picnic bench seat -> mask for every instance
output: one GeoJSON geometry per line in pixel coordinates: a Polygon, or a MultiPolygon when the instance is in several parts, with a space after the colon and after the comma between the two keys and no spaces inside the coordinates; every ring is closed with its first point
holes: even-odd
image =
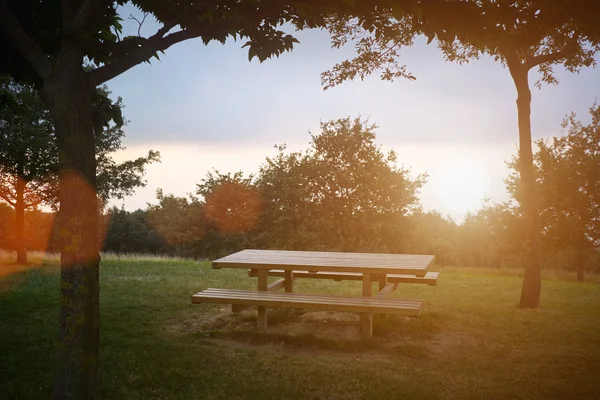
{"type": "Polygon", "coordinates": [[[346,312],[396,314],[406,316],[419,316],[423,307],[423,301],[418,300],[374,297],[361,297],[339,296],[269,291],[260,291],[208,288],[192,296],[192,303],[196,304],[201,303],[234,304],[279,308],[297,308],[327,310],[346,312]]]}
{"type": "MultiPolygon", "coordinates": [[[[321,271],[317,272],[301,271],[294,270],[293,273],[294,278],[304,278],[327,279],[331,279],[336,281],[349,280],[353,280],[362,281],[362,274],[350,272],[331,272],[321,271]]],[[[436,286],[439,276],[439,272],[427,272],[425,276],[419,277],[414,275],[394,274],[387,274],[387,282],[396,283],[409,283],[426,284],[432,286],[436,286]]],[[[269,276],[285,277],[285,270],[273,269],[268,272],[269,276]]],[[[248,273],[250,277],[257,277],[257,271],[250,269],[248,273]]]]}

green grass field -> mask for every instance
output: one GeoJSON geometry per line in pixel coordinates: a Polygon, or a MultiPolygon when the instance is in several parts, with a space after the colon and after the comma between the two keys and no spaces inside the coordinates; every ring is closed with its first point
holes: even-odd
{"type": "MultiPolygon", "coordinates": [[[[521,280],[514,274],[443,267],[438,287],[402,285],[395,296],[426,299],[427,306],[419,320],[391,316],[375,319],[373,342],[361,341],[356,317],[351,314],[297,312],[288,319],[278,310],[269,315],[273,326],[264,333],[255,329],[253,312],[231,314],[227,307],[216,305],[190,305],[190,295],[207,287],[254,288],[255,281],[242,270],[211,270],[208,264],[182,260],[139,258],[124,260],[108,257],[101,265],[101,396],[106,399],[476,399],[600,399],[600,284],[593,282],[578,283],[559,279],[544,279],[541,311],[516,310],[521,280]]],[[[55,261],[47,260],[41,267],[9,274],[11,265],[1,266],[0,289],[0,399],[48,399],[53,377],[55,339],[57,335],[59,274],[55,261]]],[[[360,294],[360,283],[306,280],[297,281],[296,290],[360,294]]]]}

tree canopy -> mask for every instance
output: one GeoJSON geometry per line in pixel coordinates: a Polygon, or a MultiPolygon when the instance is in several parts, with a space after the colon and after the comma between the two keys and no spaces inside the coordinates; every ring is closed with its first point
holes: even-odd
{"type": "MultiPolygon", "coordinates": [[[[574,113],[566,117],[563,123],[563,134],[549,139],[541,139],[536,142],[538,149],[535,155],[535,166],[536,184],[539,195],[538,203],[541,217],[542,231],[545,238],[546,249],[550,256],[562,253],[569,253],[572,263],[576,265],[579,279],[584,280],[585,263],[591,252],[598,250],[600,243],[600,197],[597,189],[600,183],[600,106],[594,104],[589,111],[591,122],[585,126],[574,113]]],[[[509,164],[513,171],[507,179],[507,187],[513,198],[518,199],[522,196],[522,189],[516,170],[518,163],[518,157],[514,157],[509,164]]]]}
{"type": "MultiPolygon", "coordinates": [[[[56,133],[49,113],[37,91],[32,85],[18,83],[8,77],[3,77],[0,83],[0,94],[3,100],[0,106],[0,139],[3,145],[0,149],[0,202],[4,202],[16,210],[16,235],[14,235],[14,246],[17,250],[17,262],[26,263],[27,241],[24,236],[24,211],[42,205],[57,208],[59,204],[58,188],[58,176],[60,169],[60,163],[56,133]]],[[[160,160],[159,153],[151,150],[147,156],[120,163],[114,161],[113,152],[124,149],[122,143],[124,121],[121,114],[122,104],[121,99],[111,100],[107,87],[98,87],[94,104],[95,134],[98,182],[98,194],[104,203],[110,198],[120,198],[131,193],[138,187],[143,187],[146,183],[143,178],[146,165],[160,160]]]]}

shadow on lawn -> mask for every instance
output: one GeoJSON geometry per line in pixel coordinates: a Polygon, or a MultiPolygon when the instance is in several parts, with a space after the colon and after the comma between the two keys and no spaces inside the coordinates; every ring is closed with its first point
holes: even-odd
{"type": "Polygon", "coordinates": [[[253,308],[239,313],[231,313],[229,307],[217,307],[217,312],[213,314],[191,314],[171,327],[170,332],[198,339],[215,339],[235,342],[249,346],[278,345],[288,348],[316,351],[352,353],[372,351],[413,358],[424,358],[429,356],[431,345],[444,330],[448,319],[446,315],[432,312],[424,313],[419,319],[390,315],[375,315],[373,326],[374,335],[372,340],[365,340],[361,338],[359,314],[326,311],[306,312],[299,310],[270,310],[268,315],[269,321],[269,330],[259,330],[256,326],[256,313],[253,308]]]}

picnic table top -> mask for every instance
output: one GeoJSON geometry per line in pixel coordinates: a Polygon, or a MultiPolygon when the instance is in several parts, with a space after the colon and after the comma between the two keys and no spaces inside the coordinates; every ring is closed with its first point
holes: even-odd
{"type": "Polygon", "coordinates": [[[368,253],[322,252],[270,250],[251,250],[247,249],[216,260],[211,263],[213,268],[279,269],[290,270],[345,272],[353,272],[379,274],[402,274],[424,276],[429,268],[435,262],[435,256],[431,255],[390,254],[368,253]]]}

